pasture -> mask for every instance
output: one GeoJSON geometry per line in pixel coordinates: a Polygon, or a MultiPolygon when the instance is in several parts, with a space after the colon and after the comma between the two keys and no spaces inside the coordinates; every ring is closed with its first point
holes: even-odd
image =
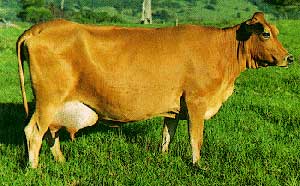
{"type": "MultiPolygon", "coordinates": [[[[24,112],[19,84],[17,62],[15,51],[15,42],[24,29],[4,28],[0,30],[0,140],[0,185],[296,185],[300,184],[300,74],[299,56],[300,52],[300,21],[287,20],[275,22],[281,32],[279,38],[283,44],[296,58],[296,63],[289,68],[272,67],[247,70],[237,79],[234,94],[225,102],[217,115],[205,122],[204,141],[201,153],[202,157],[200,167],[193,167],[191,161],[191,148],[189,144],[186,121],[181,121],[176,134],[169,153],[165,155],[160,153],[162,118],[158,118],[124,125],[120,128],[109,128],[104,122],[100,122],[95,126],[81,130],[77,135],[75,141],[71,141],[65,131],[60,132],[62,150],[67,160],[64,164],[55,163],[45,138],[42,145],[39,168],[34,170],[27,168],[27,158],[25,154],[24,136],[23,131],[24,125],[24,112]]],[[[28,68],[24,68],[26,72],[26,91],[30,101],[34,101],[31,94],[28,68]]]]}

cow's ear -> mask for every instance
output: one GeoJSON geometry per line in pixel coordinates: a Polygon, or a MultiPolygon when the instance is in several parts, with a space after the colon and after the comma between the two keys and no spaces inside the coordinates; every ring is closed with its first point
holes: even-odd
{"type": "Polygon", "coordinates": [[[264,26],[259,22],[254,23],[250,23],[250,24],[246,22],[246,26],[245,27],[246,31],[252,34],[260,34],[264,32],[264,26]]]}
{"type": "Polygon", "coordinates": [[[239,41],[245,41],[249,39],[252,34],[259,34],[263,33],[264,29],[263,25],[261,23],[257,22],[258,23],[253,23],[249,20],[241,24],[239,28],[236,32],[236,39],[239,41]]]}
{"type": "Polygon", "coordinates": [[[275,25],[270,24],[269,26],[273,34],[277,36],[279,33],[279,31],[275,25]]]}
{"type": "Polygon", "coordinates": [[[246,22],[242,23],[241,24],[237,31],[236,32],[236,39],[239,41],[245,41],[249,39],[251,35],[251,33],[247,32],[246,27],[246,22]]]}

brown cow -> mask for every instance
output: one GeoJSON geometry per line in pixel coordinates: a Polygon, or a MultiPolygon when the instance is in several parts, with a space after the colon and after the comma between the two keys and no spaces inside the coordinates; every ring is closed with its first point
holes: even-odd
{"type": "Polygon", "coordinates": [[[188,112],[189,120],[189,131],[192,149],[193,163],[197,163],[200,158],[200,151],[203,139],[204,120],[210,118],[217,113],[222,104],[233,92],[235,80],[246,67],[253,68],[271,65],[286,67],[294,60],[277,40],[278,29],[265,21],[263,13],[255,13],[251,19],[233,27],[222,29],[190,25],[175,27],[153,29],[112,27],[101,27],[78,24],[62,20],[57,20],[36,25],[23,33],[17,43],[20,79],[24,105],[28,114],[28,109],[24,87],[23,60],[28,59],[32,85],[36,100],[36,107],[29,123],[25,128],[29,155],[29,161],[32,167],[37,167],[39,152],[44,134],[49,128],[55,141],[52,151],[55,158],[63,162],[64,158],[59,147],[59,139],[55,134],[59,128],[65,126],[73,137],[76,131],[86,126],[93,125],[98,118],[108,120],[124,122],[142,120],[158,116],[164,116],[162,151],[167,152],[179,119],[178,115],[184,106],[188,112]]]}

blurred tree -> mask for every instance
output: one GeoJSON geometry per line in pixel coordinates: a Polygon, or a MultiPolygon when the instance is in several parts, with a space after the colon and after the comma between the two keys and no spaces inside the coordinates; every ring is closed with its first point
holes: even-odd
{"type": "Polygon", "coordinates": [[[19,17],[24,21],[27,21],[35,23],[42,21],[46,21],[52,18],[53,17],[51,12],[49,9],[45,8],[45,1],[43,0],[20,0],[21,5],[22,9],[19,13],[18,16],[19,17]]]}
{"type": "Polygon", "coordinates": [[[266,3],[278,5],[292,5],[299,4],[299,0],[264,0],[266,3]]]}
{"type": "Polygon", "coordinates": [[[61,0],[60,9],[63,10],[64,8],[64,0],[61,0]]]}
{"type": "Polygon", "coordinates": [[[142,14],[141,23],[146,24],[152,24],[152,17],[151,4],[151,0],[144,0],[142,6],[142,14]]]}
{"type": "Polygon", "coordinates": [[[64,17],[64,0],[61,0],[60,6],[61,16],[62,17],[64,17]]]}
{"type": "Polygon", "coordinates": [[[22,6],[23,9],[25,9],[31,6],[36,7],[41,7],[45,5],[45,1],[43,0],[20,0],[20,2],[22,6]]]}
{"type": "Polygon", "coordinates": [[[196,5],[197,4],[197,0],[185,0],[192,5],[196,5]]]}
{"type": "Polygon", "coordinates": [[[167,10],[165,9],[160,9],[153,12],[153,18],[156,20],[161,20],[162,22],[166,22],[170,20],[172,17],[171,13],[167,10]]]}
{"type": "Polygon", "coordinates": [[[46,21],[52,18],[52,14],[51,14],[50,10],[44,7],[37,7],[31,6],[27,8],[26,7],[25,14],[26,12],[25,21],[29,22],[38,23],[36,22],[46,21]]]}
{"type": "Polygon", "coordinates": [[[300,9],[300,1],[298,0],[263,0],[260,2],[257,0],[256,1],[256,5],[260,6],[266,12],[272,13],[276,19],[299,19],[300,17],[300,13],[299,15],[300,9]],[[268,8],[269,9],[265,9],[266,5],[265,6],[266,3],[271,6],[267,6],[268,8]]]}

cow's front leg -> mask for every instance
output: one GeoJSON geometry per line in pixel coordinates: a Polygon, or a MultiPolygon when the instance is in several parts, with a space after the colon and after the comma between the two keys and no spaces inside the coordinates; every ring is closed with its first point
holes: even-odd
{"type": "Polygon", "coordinates": [[[171,118],[164,118],[164,124],[162,136],[162,141],[163,139],[162,146],[162,151],[163,153],[168,152],[169,146],[176,131],[176,130],[178,123],[178,117],[177,115],[175,119],[171,118]]]}
{"type": "Polygon", "coordinates": [[[189,115],[189,129],[190,141],[192,149],[192,153],[193,163],[194,164],[198,163],[200,159],[200,154],[201,148],[203,141],[204,122],[204,118],[205,110],[204,104],[200,104],[202,103],[198,101],[189,101],[191,102],[187,102],[188,111],[189,115]]]}

